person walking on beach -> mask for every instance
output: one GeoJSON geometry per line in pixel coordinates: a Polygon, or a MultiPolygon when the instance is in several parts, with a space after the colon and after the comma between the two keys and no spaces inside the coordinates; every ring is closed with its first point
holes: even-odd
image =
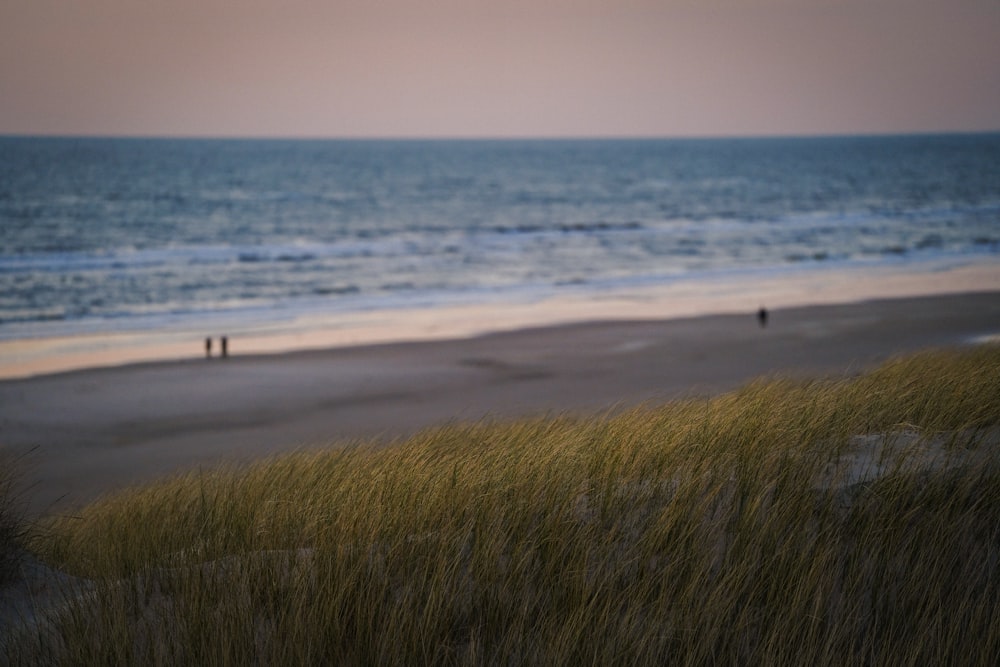
{"type": "Polygon", "coordinates": [[[205,351],[206,359],[210,359],[212,355],[212,337],[206,337],[205,342],[205,351]]]}
{"type": "Polygon", "coordinates": [[[221,358],[228,358],[228,339],[226,336],[222,336],[220,340],[221,350],[221,358]]]}
{"type": "Polygon", "coordinates": [[[757,317],[759,324],[760,328],[764,328],[767,326],[768,314],[767,310],[762,305],[757,313],[757,317]]]}

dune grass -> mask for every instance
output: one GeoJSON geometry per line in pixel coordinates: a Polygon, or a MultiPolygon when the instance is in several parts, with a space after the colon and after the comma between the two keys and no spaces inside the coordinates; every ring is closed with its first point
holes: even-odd
{"type": "Polygon", "coordinates": [[[87,581],[41,622],[11,633],[6,646],[12,664],[457,664],[901,664],[993,664],[1000,653],[1000,544],[1000,348],[984,347],[899,358],[861,377],[812,381],[760,380],[734,393],[588,418],[552,417],[526,421],[447,426],[386,447],[358,445],[283,456],[246,468],[195,472],[97,502],[76,516],[51,520],[32,544],[45,561],[87,581]]]}
{"type": "Polygon", "coordinates": [[[18,474],[21,464],[19,458],[4,451],[0,451],[0,588],[15,578],[22,556],[25,543],[28,539],[30,526],[25,517],[25,505],[22,493],[18,486],[18,474]]]}

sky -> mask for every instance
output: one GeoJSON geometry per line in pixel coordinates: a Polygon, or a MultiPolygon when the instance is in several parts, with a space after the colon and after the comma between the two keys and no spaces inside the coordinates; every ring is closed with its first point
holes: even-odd
{"type": "Polygon", "coordinates": [[[0,7],[0,134],[300,137],[547,137],[796,135],[1000,130],[1000,0],[282,0],[2,0],[0,7]]]}

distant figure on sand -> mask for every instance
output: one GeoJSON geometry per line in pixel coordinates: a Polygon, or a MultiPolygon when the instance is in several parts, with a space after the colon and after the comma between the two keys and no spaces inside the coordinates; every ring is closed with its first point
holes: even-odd
{"type": "Polygon", "coordinates": [[[226,336],[222,336],[220,340],[221,346],[221,358],[228,358],[228,339],[226,336]]]}
{"type": "Polygon", "coordinates": [[[206,358],[211,358],[212,354],[212,338],[208,336],[205,340],[205,352],[206,358]]]}
{"type": "Polygon", "coordinates": [[[757,317],[758,321],[761,328],[767,327],[768,311],[763,306],[758,310],[757,317]]]}

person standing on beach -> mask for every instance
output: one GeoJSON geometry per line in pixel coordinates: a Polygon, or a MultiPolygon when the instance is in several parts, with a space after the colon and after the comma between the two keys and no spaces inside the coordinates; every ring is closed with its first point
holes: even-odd
{"type": "Polygon", "coordinates": [[[760,328],[765,328],[767,325],[768,315],[768,311],[762,305],[757,313],[757,317],[759,324],[760,328]]]}
{"type": "Polygon", "coordinates": [[[228,340],[227,336],[222,336],[220,340],[221,348],[221,358],[228,358],[228,340]]]}
{"type": "Polygon", "coordinates": [[[205,342],[205,354],[207,359],[211,358],[212,354],[212,337],[206,337],[205,342]]]}

